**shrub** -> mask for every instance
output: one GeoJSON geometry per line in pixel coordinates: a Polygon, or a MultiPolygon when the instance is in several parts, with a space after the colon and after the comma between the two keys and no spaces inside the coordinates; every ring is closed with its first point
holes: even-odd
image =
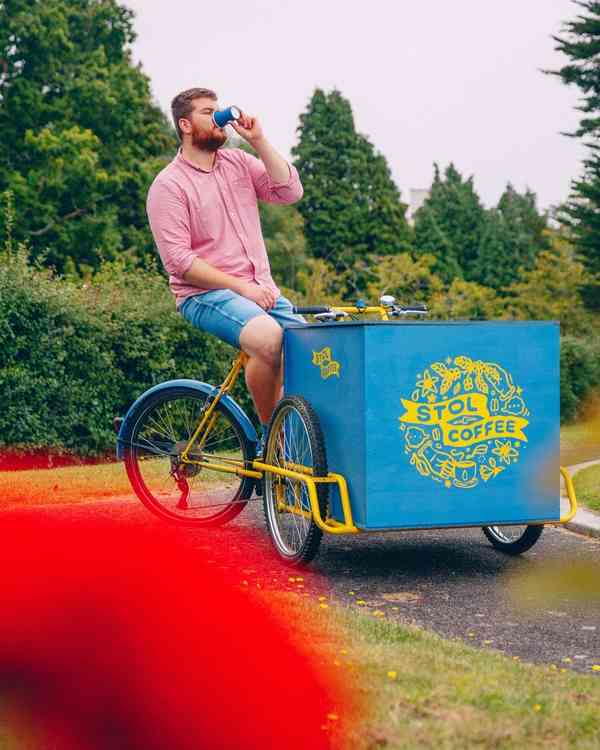
{"type": "Polygon", "coordinates": [[[597,338],[586,340],[566,336],[561,339],[561,355],[560,366],[561,388],[561,422],[567,422],[575,420],[580,415],[586,401],[591,395],[594,390],[600,387],[600,342],[597,338]]]}
{"type": "MultiPolygon", "coordinates": [[[[0,413],[0,447],[22,450],[46,449],[88,455],[98,455],[114,449],[113,416],[124,413],[133,400],[153,384],[176,377],[189,377],[214,383],[222,381],[235,351],[213,338],[194,329],[177,313],[165,279],[157,271],[128,271],[119,262],[108,264],[89,284],[61,279],[28,263],[25,249],[5,254],[0,270],[0,395],[2,402],[0,413]]],[[[242,406],[252,413],[249,396],[240,388],[242,406]]]]}

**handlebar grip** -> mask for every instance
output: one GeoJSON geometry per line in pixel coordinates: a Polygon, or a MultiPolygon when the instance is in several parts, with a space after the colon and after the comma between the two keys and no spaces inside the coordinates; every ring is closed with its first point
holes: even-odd
{"type": "Polygon", "coordinates": [[[325,306],[299,306],[293,308],[293,312],[297,314],[317,314],[330,312],[330,308],[325,306]]]}

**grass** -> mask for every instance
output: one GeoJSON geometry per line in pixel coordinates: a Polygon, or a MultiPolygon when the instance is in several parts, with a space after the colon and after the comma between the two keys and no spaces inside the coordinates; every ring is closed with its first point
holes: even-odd
{"type": "Polygon", "coordinates": [[[600,410],[591,413],[586,420],[570,425],[561,425],[560,436],[560,457],[561,465],[568,466],[600,458],[600,410]]]}
{"type": "Polygon", "coordinates": [[[123,464],[119,463],[65,467],[56,469],[0,472],[0,506],[48,504],[59,503],[77,503],[89,500],[99,499],[128,494],[132,492],[123,464]]]}
{"type": "Polygon", "coordinates": [[[595,465],[579,471],[575,475],[573,480],[578,501],[590,509],[600,512],[600,465],[595,465]]]}
{"type": "MultiPolygon", "coordinates": [[[[293,622],[299,644],[310,650],[313,662],[345,689],[346,698],[341,705],[333,706],[326,729],[331,733],[331,750],[401,750],[474,748],[496,750],[536,750],[541,748],[595,750],[600,746],[600,679],[595,676],[575,673],[561,664],[546,666],[526,664],[495,651],[476,649],[456,640],[446,640],[416,627],[400,625],[377,616],[340,607],[330,602],[316,601],[290,593],[266,592],[262,593],[287,622],[293,622]]],[[[32,750],[39,747],[24,734],[14,735],[6,726],[0,729],[0,750],[32,750]]]]}
{"type": "MultiPolygon", "coordinates": [[[[75,466],[53,469],[44,469],[21,471],[0,472],[0,507],[62,503],[78,503],[134,494],[122,462],[103,464],[75,466]]],[[[169,476],[169,463],[163,460],[144,463],[144,479],[154,487],[157,480],[162,486],[169,476]]],[[[213,484],[223,481],[224,474],[204,470],[195,481],[200,481],[204,484],[213,484]]]]}
{"type": "MultiPolygon", "coordinates": [[[[402,626],[375,616],[330,606],[321,611],[320,648],[328,647],[337,668],[346,673],[346,681],[355,686],[366,709],[362,715],[344,715],[344,709],[338,712],[345,736],[344,746],[356,750],[372,750],[376,748],[434,748],[438,750],[461,748],[492,748],[502,750],[546,748],[598,748],[600,744],[600,678],[568,671],[562,663],[549,667],[526,664],[498,652],[475,649],[458,641],[446,640],[416,627],[402,626]],[[347,646],[339,648],[345,633],[347,646]]],[[[314,604],[304,601],[297,605],[299,621],[303,611],[314,610],[314,604]]]]}

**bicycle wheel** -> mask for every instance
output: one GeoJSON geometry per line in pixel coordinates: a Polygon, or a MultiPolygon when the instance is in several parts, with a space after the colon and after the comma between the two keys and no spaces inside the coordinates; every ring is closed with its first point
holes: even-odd
{"type": "MultiPolygon", "coordinates": [[[[322,531],[313,520],[307,487],[304,482],[265,471],[263,478],[263,502],[267,526],[278,555],[287,563],[297,565],[309,563],[316,555],[322,536],[322,531]]],[[[281,400],[272,415],[266,440],[264,462],[274,466],[296,470],[300,467],[312,469],[313,476],[327,476],[327,465],[325,447],[318,417],[308,402],[300,396],[288,396],[281,400]]],[[[317,494],[321,517],[326,518],[328,503],[328,485],[317,485],[317,494]]]]}
{"type": "Polygon", "coordinates": [[[491,526],[482,528],[483,533],[495,548],[509,555],[518,555],[530,549],[538,540],[542,534],[543,530],[543,525],[517,525],[513,526],[491,526]]]}
{"type": "MultiPolygon", "coordinates": [[[[130,440],[125,447],[125,466],[134,491],[148,509],[163,519],[190,526],[212,526],[221,525],[231,520],[241,512],[252,492],[253,479],[181,462],[181,454],[198,425],[202,409],[206,402],[206,395],[186,386],[177,386],[160,392],[143,404],[135,418],[130,440]]],[[[189,455],[192,460],[206,459],[231,466],[253,460],[255,447],[246,437],[242,427],[226,408],[219,403],[214,411],[215,421],[201,450],[193,448],[189,455]]]]}

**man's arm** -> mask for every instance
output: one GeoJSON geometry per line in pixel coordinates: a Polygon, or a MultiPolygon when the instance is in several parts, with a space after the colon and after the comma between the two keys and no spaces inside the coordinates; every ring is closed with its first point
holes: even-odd
{"type": "Polygon", "coordinates": [[[303,189],[296,169],[287,162],[275,149],[266,138],[258,119],[243,113],[238,122],[231,122],[232,126],[256,151],[261,160],[245,154],[247,165],[259,199],[275,203],[291,204],[297,202],[303,196],[303,189]]]}
{"type": "Polygon", "coordinates": [[[253,142],[253,146],[261,159],[271,180],[277,184],[288,183],[290,176],[290,168],[287,161],[280,155],[264,136],[261,140],[253,142]]]}
{"type": "Polygon", "coordinates": [[[186,282],[194,286],[205,289],[228,289],[253,301],[265,310],[271,309],[276,301],[276,296],[274,292],[267,288],[230,275],[215,268],[208,263],[196,257],[183,277],[186,282]]]}

